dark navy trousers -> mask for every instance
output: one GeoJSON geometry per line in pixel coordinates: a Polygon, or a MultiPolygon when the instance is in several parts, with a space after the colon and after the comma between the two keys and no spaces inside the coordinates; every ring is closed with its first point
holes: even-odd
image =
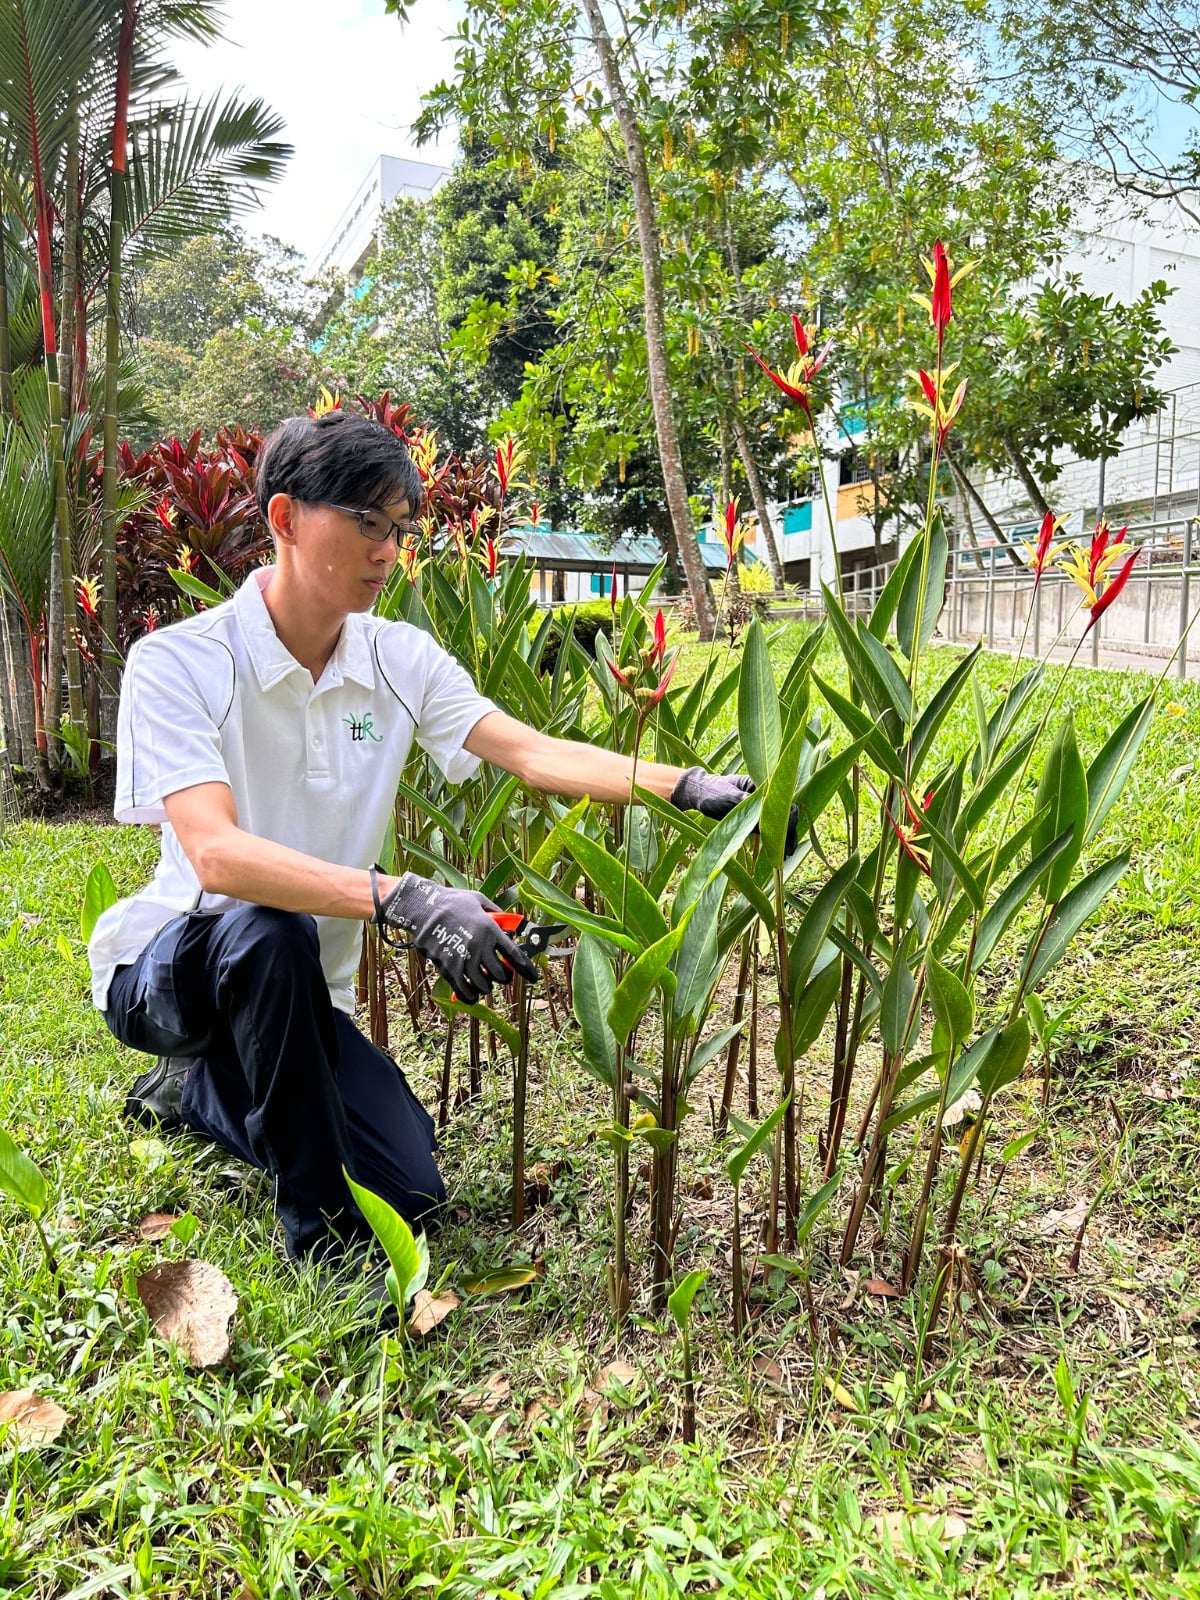
{"type": "Polygon", "coordinates": [[[289,1254],[324,1253],[342,1242],[370,1236],[343,1180],[343,1165],[355,1180],[388,1200],[409,1222],[417,1222],[444,1201],[445,1189],[436,1165],[434,1125],[394,1061],[361,1034],[350,1017],[333,1006],[320,962],[316,923],[311,916],[246,904],[222,913],[193,912],[168,923],[133,964],[118,969],[110,989],[105,1021],[120,1043],[151,1054],[196,1058],[184,1087],[182,1113],[186,1126],[271,1175],[289,1254]]]}

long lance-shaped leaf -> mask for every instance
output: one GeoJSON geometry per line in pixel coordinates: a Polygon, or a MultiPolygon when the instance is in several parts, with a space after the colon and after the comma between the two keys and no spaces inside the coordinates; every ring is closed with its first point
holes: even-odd
{"type": "Polygon", "coordinates": [[[877,639],[884,642],[889,627],[894,619],[899,599],[913,567],[920,559],[921,539],[913,539],[902,553],[878,596],[869,621],[869,629],[877,639]]]}
{"type": "Polygon", "coordinates": [[[625,1044],[632,1029],[641,1018],[655,989],[660,986],[673,995],[676,979],[669,965],[687,930],[691,917],[690,910],[678,925],[674,927],[659,941],[641,954],[625,973],[617,987],[608,1016],[609,1025],[620,1044],[625,1044]]]}
{"type": "Polygon", "coordinates": [[[883,726],[877,726],[872,716],[856,705],[814,672],[813,679],[822,695],[852,736],[864,739],[864,749],[878,768],[901,782],[907,781],[903,760],[897,755],[883,726]]]}
{"type": "Polygon", "coordinates": [[[782,867],[785,856],[788,825],[803,745],[808,735],[805,726],[796,728],[781,750],[776,764],[769,777],[762,801],[760,822],[761,850],[774,870],[782,867]]]}
{"type": "MultiPolygon", "coordinates": [[[[958,1058],[951,1070],[949,1086],[946,1090],[946,1105],[952,1105],[971,1088],[984,1066],[1000,1034],[999,1027],[992,1027],[974,1041],[958,1058]]],[[[893,1111],[883,1123],[880,1132],[885,1135],[914,1117],[938,1105],[942,1097],[941,1086],[922,1093],[893,1111]]],[[[915,1063],[918,1069],[923,1063],[915,1063]]]]}
{"type": "Polygon", "coordinates": [[[1088,769],[1087,778],[1088,809],[1083,841],[1085,845],[1096,836],[1111,808],[1119,797],[1153,720],[1155,698],[1152,693],[1133,709],[1109,738],[1088,769]]]}
{"type": "Polygon", "coordinates": [[[591,883],[604,896],[610,916],[620,921],[623,898],[625,903],[625,926],[636,938],[640,948],[646,948],[662,937],[668,925],[660,908],[634,873],[626,874],[624,862],[606,850],[602,844],[582,833],[564,830],[559,835],[562,844],[579,864],[591,883]]]}
{"type": "Polygon", "coordinates": [[[1130,858],[1128,854],[1121,854],[1094,870],[1060,901],[1051,914],[1040,939],[1035,936],[1027,952],[1022,974],[1024,986],[1032,989],[1065,953],[1070,941],[1081,926],[1099,907],[1128,867],[1130,858]]]}
{"type": "Polygon", "coordinates": [[[790,1097],[785,1097],[754,1130],[725,1165],[731,1181],[736,1185],[740,1183],[750,1162],[772,1137],[776,1128],[785,1114],[790,1097]]]}
{"type": "Polygon", "coordinates": [[[477,857],[493,828],[521,781],[516,775],[504,775],[494,784],[481,811],[474,821],[468,843],[471,858],[477,857]]]}
{"type": "Polygon", "coordinates": [[[1040,851],[1067,831],[1071,834],[1071,842],[1048,869],[1042,891],[1048,904],[1057,902],[1063,895],[1082,850],[1084,827],[1088,810],[1087,780],[1077,746],[1072,715],[1068,714],[1046,757],[1035,799],[1035,808],[1046,813],[1032,839],[1031,850],[1040,851]]]}
{"type": "Polygon", "coordinates": [[[972,973],[977,973],[986,962],[1014,918],[1033,893],[1035,884],[1071,842],[1072,834],[1069,829],[1040,851],[1033,861],[1022,870],[1003,891],[981,919],[971,966],[972,973]]]}
{"type": "Polygon", "coordinates": [[[637,956],[641,948],[636,939],[625,931],[616,920],[590,913],[582,903],[567,895],[553,883],[531,868],[523,865],[521,872],[522,880],[534,901],[581,932],[589,932],[637,956]]]}
{"type": "Polygon", "coordinates": [[[758,787],[766,784],[779,759],[782,736],[778,696],[763,629],[756,616],[747,632],[738,692],[738,726],[747,769],[758,787]]]}
{"type": "Polygon", "coordinates": [[[429,1268],[428,1247],[424,1233],[416,1237],[407,1223],[386,1200],[356,1182],[343,1168],[346,1183],[359,1208],[385,1252],[389,1262],[388,1287],[398,1310],[402,1310],[425,1283],[429,1268]]]}
{"type": "Polygon", "coordinates": [[[977,644],[950,672],[934,694],[913,731],[911,776],[915,780],[939,730],[973,672],[982,646],[977,644]]]}
{"type": "Polygon", "coordinates": [[[805,912],[790,947],[788,962],[788,981],[791,994],[798,996],[811,973],[838,908],[858,870],[860,857],[854,852],[823,886],[805,912]]]}
{"type": "Polygon", "coordinates": [[[1008,691],[998,708],[987,721],[980,743],[972,762],[973,775],[977,777],[984,766],[1003,745],[1018,715],[1043,678],[1045,670],[1044,664],[1038,662],[1008,691]]]}
{"type": "Polygon", "coordinates": [[[979,1090],[985,1101],[990,1100],[998,1091],[1019,1078],[1023,1072],[1030,1053],[1031,1033],[1028,1020],[1021,1014],[1003,1029],[985,1060],[979,1075],[979,1090]]]}
{"type": "Polygon", "coordinates": [[[821,765],[803,785],[795,797],[802,827],[812,827],[841,787],[867,745],[870,738],[869,733],[854,740],[840,752],[821,765]]]}
{"type": "Polygon", "coordinates": [[[685,1093],[694,1080],[731,1042],[745,1027],[744,1021],[733,1024],[699,1043],[690,1057],[684,1083],[685,1093]]]}
{"type": "Polygon", "coordinates": [[[585,1065],[599,1081],[611,1088],[615,1080],[617,1044],[607,1019],[615,993],[616,981],[612,963],[600,941],[587,933],[580,938],[573,965],[572,980],[573,1009],[581,1029],[585,1065]]]}
{"type": "Polygon", "coordinates": [[[897,603],[896,622],[897,639],[901,649],[909,660],[928,643],[933,634],[943,601],[948,555],[948,544],[941,510],[935,513],[927,534],[917,544],[928,538],[928,553],[920,555],[910,569],[897,603]],[[920,623],[920,635],[917,639],[918,616],[920,623]]]}
{"type": "Polygon", "coordinates": [[[44,1177],[39,1167],[19,1149],[7,1131],[0,1129],[0,1190],[6,1192],[26,1208],[35,1219],[40,1218],[46,1204],[46,1186],[44,1177]]]}
{"type": "Polygon", "coordinates": [[[693,906],[707,885],[722,869],[758,824],[762,803],[762,793],[758,792],[749,796],[716,824],[698,850],[680,884],[672,907],[672,920],[676,920],[693,906]]]}
{"type": "Polygon", "coordinates": [[[719,931],[721,911],[727,887],[726,881],[718,875],[703,891],[674,961],[676,985],[672,1003],[676,1017],[687,1022],[692,1029],[698,1029],[707,1010],[713,989],[723,969],[719,953],[719,931]]]}
{"type": "Polygon", "coordinates": [[[995,801],[1022,767],[1037,736],[1037,729],[1033,728],[1023,735],[1004,758],[977,788],[973,789],[964,804],[961,815],[963,838],[968,838],[987,815],[995,801]]]}
{"type": "Polygon", "coordinates": [[[831,938],[822,949],[812,975],[796,998],[792,1022],[792,1050],[797,1059],[806,1052],[818,1037],[837,996],[841,985],[841,965],[836,958],[838,947],[831,938]]]}

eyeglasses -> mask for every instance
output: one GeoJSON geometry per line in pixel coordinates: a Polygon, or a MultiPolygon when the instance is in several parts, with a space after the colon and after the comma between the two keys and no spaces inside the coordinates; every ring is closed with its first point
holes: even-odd
{"type": "Polygon", "coordinates": [[[410,517],[393,521],[379,509],[360,509],[326,502],[328,507],[355,518],[361,535],[372,542],[383,543],[394,534],[398,544],[421,531],[421,524],[410,517]]]}

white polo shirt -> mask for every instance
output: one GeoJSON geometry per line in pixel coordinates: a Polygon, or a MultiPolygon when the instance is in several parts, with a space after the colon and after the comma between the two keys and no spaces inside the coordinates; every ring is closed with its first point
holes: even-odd
{"type": "MultiPolygon", "coordinates": [[[[355,613],[347,617],[337,646],[316,685],[277,636],[262,596],[275,568],[253,571],[231,600],[140,639],[130,651],[124,672],[118,717],[116,817],[119,822],[161,823],[161,856],[151,883],[102,913],[89,944],[93,1002],[103,1010],[114,969],[136,959],[160,928],[184,911],[228,909],[242,902],[204,892],[166,817],[163,800],[179,790],[212,780],[230,785],[242,829],[330,862],[364,869],[376,860],[385,840],[397,789],[414,737],[451,782],[462,782],[480,765],[463,747],[473,726],[496,707],[430,635],[408,624],[355,613]]],[[[335,1006],[352,1013],[362,925],[353,919],[317,917],[322,964],[335,1006]]]]}

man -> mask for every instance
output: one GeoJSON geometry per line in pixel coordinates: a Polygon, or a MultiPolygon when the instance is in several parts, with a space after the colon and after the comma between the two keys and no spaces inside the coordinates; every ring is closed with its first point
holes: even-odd
{"type": "MultiPolygon", "coordinates": [[[[369,1233],[343,1182],[343,1167],[415,1223],[444,1200],[432,1122],[395,1063],[360,1034],[353,1021],[353,986],[364,920],[401,930],[468,1001],[537,968],[492,919],[490,900],[410,874],[386,876],[372,867],[386,834],[397,786],[414,738],[451,781],[463,781],[485,760],[548,793],[620,802],[629,793],[630,761],[618,754],[535,732],[482,697],[460,666],[420,629],[371,616],[422,498],[421,478],[393,432],[353,412],[287,421],[268,441],[258,462],[257,495],[275,542],[276,564],[252,573],[231,600],[137,641],[125,666],[118,727],[117,820],[162,825],[160,861],[151,884],[100,917],[89,946],[94,1001],[119,1041],[161,1058],[133,1087],[128,1114],[190,1128],[271,1174],[289,1254],[335,1257],[369,1233]]],[[[745,797],[751,782],[641,761],[638,781],[678,805],[721,817],[745,797]]]]}

